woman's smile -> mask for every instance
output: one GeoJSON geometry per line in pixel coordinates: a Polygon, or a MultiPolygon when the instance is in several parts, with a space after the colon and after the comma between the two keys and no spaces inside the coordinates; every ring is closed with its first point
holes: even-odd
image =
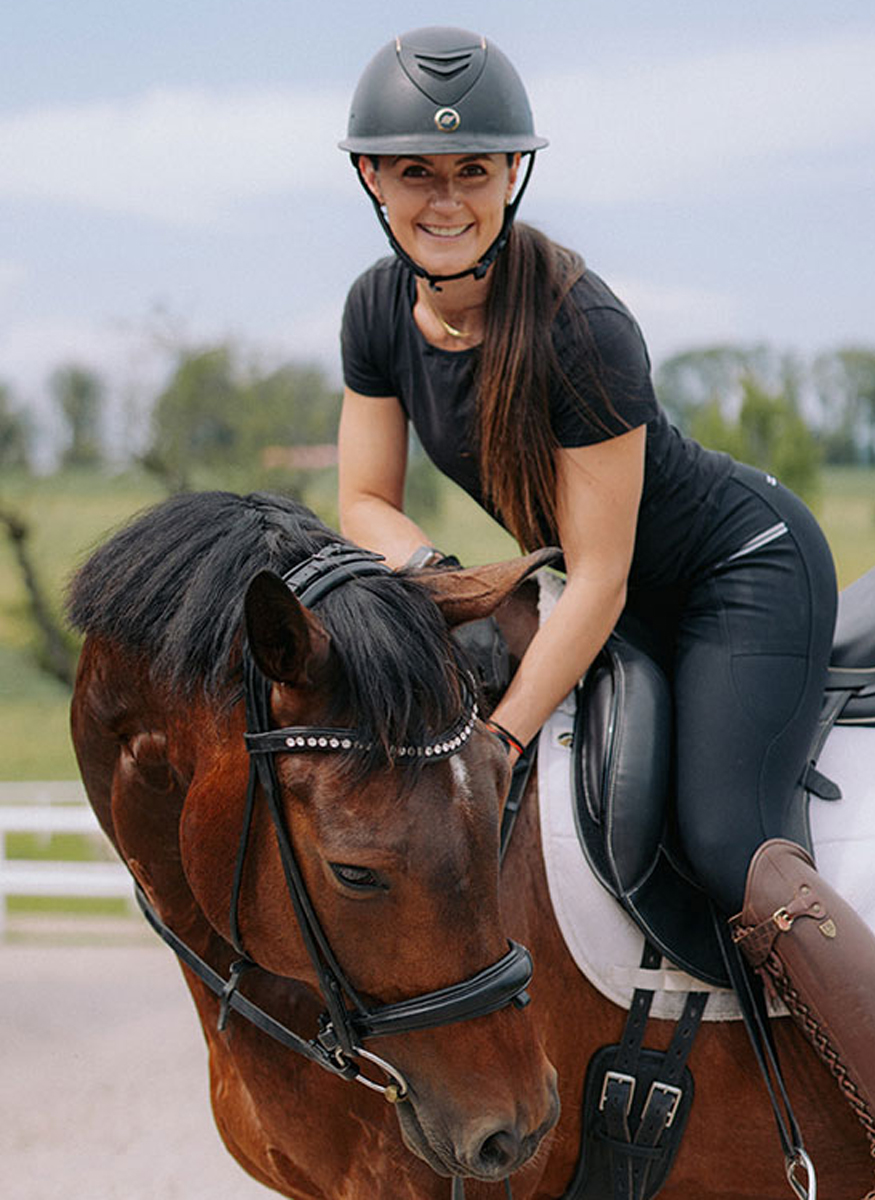
{"type": "Polygon", "coordinates": [[[380,158],[376,164],[369,158],[362,158],[360,168],[366,183],[385,209],[393,234],[405,252],[425,269],[440,274],[464,271],[478,261],[499,234],[503,223],[505,207],[511,197],[516,179],[519,159],[502,154],[475,153],[460,155],[403,155],[380,158]]]}
{"type": "Polygon", "coordinates": [[[468,231],[473,228],[473,223],[451,226],[443,226],[420,223],[419,227],[429,234],[436,237],[446,239],[459,237],[468,231]]]}

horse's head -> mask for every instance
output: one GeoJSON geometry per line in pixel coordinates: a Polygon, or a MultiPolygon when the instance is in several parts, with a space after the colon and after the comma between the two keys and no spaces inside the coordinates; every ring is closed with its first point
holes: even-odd
{"type": "MultiPolygon", "coordinates": [[[[302,605],[279,578],[264,572],[251,581],[246,600],[247,645],[266,685],[265,702],[273,730],[317,729],[329,744],[289,748],[273,757],[279,809],[304,892],[344,980],[368,1009],[419,998],[474,978],[509,954],[499,906],[499,823],[509,775],[502,746],[471,714],[447,626],[487,615],[544,559],[530,559],[461,572],[435,572],[416,580],[392,576],[347,584],[318,614],[302,605]],[[355,730],[359,748],[331,747],[330,729],[355,730]]],[[[367,1047],[394,1066],[410,1089],[397,1111],[407,1145],[438,1172],[496,1179],[518,1168],[530,1157],[559,1115],[554,1072],[538,1044],[530,1011],[508,1003],[496,1011],[456,1023],[381,1036],[367,1047]]],[[[319,987],[319,978],[296,918],[283,851],[262,793],[270,787],[261,773],[235,911],[240,940],[250,958],[268,971],[319,987]]],[[[222,936],[230,938],[234,863],[244,808],[245,753],[240,735],[230,762],[228,747],[190,790],[181,827],[185,871],[201,907],[222,936]]]]}

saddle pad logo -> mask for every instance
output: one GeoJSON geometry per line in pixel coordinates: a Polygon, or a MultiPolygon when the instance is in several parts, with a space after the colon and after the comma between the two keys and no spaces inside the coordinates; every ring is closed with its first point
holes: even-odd
{"type": "Polygon", "coordinates": [[[435,124],[440,131],[448,133],[453,132],[459,128],[461,121],[459,113],[453,108],[445,107],[436,111],[434,118],[435,124]]]}

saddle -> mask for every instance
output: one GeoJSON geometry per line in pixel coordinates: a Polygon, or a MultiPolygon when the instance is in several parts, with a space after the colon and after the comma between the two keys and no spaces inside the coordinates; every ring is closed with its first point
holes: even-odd
{"type": "MultiPolygon", "coordinates": [[[[639,646],[614,634],[595,661],[581,684],[576,711],[573,746],[575,822],[584,854],[597,879],[612,893],[655,947],[691,975],[717,987],[730,986],[708,899],[681,852],[674,824],[671,751],[672,709],[670,686],[660,667],[639,646]]],[[[875,725],[875,664],[875,641],[875,568],[841,593],[831,666],[820,720],[800,782],[797,827],[784,833],[812,851],[808,811],[811,793],[828,800],[840,798],[841,792],[817,770],[816,761],[833,724],[875,725]]]]}

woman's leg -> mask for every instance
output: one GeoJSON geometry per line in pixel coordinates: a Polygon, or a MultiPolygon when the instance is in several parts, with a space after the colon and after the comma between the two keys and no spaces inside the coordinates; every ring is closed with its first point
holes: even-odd
{"type": "Polygon", "coordinates": [[[814,521],[796,499],[776,488],[770,529],[787,526],[769,541],[723,561],[693,586],[680,625],[675,674],[678,750],[678,818],[683,844],[698,876],[726,914],[740,913],[733,921],[733,936],[753,966],[776,984],[802,1028],[835,1075],[871,1138],[875,1138],[875,938],[848,905],[820,878],[799,842],[802,830],[800,778],[820,710],[835,613],[835,583],[828,551],[814,521]]]}
{"type": "Polygon", "coordinates": [[[702,881],[727,914],[741,908],[748,865],[761,842],[774,837],[802,838],[804,829],[800,779],[820,711],[835,620],[836,588],[831,556],[819,528],[799,500],[777,487],[768,507],[754,494],[750,501],[763,530],[772,530],[771,540],[760,546],[753,536],[695,583],[687,597],[678,632],[674,677],[677,731],[679,828],[684,847],[702,881]]]}

